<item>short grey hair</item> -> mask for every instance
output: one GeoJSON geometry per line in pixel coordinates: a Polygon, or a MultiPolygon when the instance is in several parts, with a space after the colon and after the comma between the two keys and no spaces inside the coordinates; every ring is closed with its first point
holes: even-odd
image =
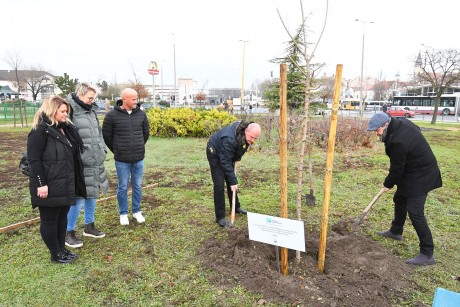
{"type": "Polygon", "coordinates": [[[86,95],[89,91],[92,91],[96,93],[97,94],[98,92],[97,87],[89,83],[84,82],[82,83],[77,84],[76,88],[75,93],[77,96],[82,96],[86,95]]]}

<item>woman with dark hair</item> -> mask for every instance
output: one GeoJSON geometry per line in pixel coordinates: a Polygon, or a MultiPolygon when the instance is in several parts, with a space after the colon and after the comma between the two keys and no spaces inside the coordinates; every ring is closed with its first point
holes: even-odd
{"type": "Polygon", "coordinates": [[[52,96],[45,100],[35,115],[32,129],[28,137],[27,148],[30,174],[29,183],[32,207],[39,208],[41,222],[40,227],[40,232],[43,240],[50,252],[52,262],[61,263],[70,263],[74,261],[77,255],[65,249],[65,240],[67,221],[67,214],[71,205],[75,204],[76,196],[86,197],[86,190],[83,173],[83,167],[80,155],[83,148],[83,144],[76,127],[69,121],[69,105],[67,101],[58,96],[52,96]]]}

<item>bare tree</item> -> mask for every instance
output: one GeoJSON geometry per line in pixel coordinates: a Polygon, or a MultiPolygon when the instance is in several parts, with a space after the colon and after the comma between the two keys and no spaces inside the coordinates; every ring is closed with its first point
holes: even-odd
{"type": "MultiPolygon", "coordinates": [[[[132,63],[130,63],[134,79],[135,80],[129,80],[129,87],[133,88],[137,93],[138,94],[138,98],[142,101],[149,96],[148,90],[145,87],[142,83],[141,80],[138,79],[137,76],[136,72],[132,63]]],[[[155,97],[153,97],[153,101],[155,101],[155,97]]],[[[153,91],[154,92],[155,92],[154,88],[153,91]]]]}
{"type": "MultiPolygon", "coordinates": [[[[20,91],[22,87],[21,79],[19,75],[19,72],[21,68],[22,64],[22,60],[19,54],[16,52],[10,53],[12,52],[7,52],[7,54],[4,59],[5,62],[10,66],[11,70],[13,70],[16,81],[16,85],[18,89],[18,93],[20,96],[20,91]]],[[[20,109],[19,107],[20,113],[20,118],[22,128],[24,125],[24,120],[25,122],[27,127],[27,119],[24,113],[23,112],[23,104],[21,99],[19,99],[20,109]]]]}
{"type": "Polygon", "coordinates": [[[143,84],[139,81],[133,82],[135,81],[129,81],[128,86],[128,87],[132,88],[137,92],[138,96],[138,98],[142,101],[149,96],[149,92],[148,91],[143,84]]]}
{"type": "Polygon", "coordinates": [[[416,80],[422,83],[428,84],[432,87],[435,94],[435,106],[432,119],[431,124],[435,124],[439,107],[440,98],[447,88],[460,81],[460,51],[455,49],[438,49],[426,48],[423,54],[423,59],[422,63],[419,67],[419,71],[416,75],[416,80]]]}
{"type": "Polygon", "coordinates": [[[374,96],[373,99],[377,101],[387,100],[386,99],[386,93],[388,89],[388,86],[381,70],[380,72],[376,79],[376,82],[372,88],[374,92],[374,96]]]}
{"type": "Polygon", "coordinates": [[[320,81],[320,85],[319,90],[317,94],[323,103],[326,103],[332,100],[333,96],[334,89],[335,77],[333,76],[331,77],[322,77],[320,81]]]}
{"type": "Polygon", "coordinates": [[[27,70],[23,70],[19,72],[20,79],[26,84],[32,93],[33,100],[36,101],[39,93],[46,89],[50,86],[50,81],[49,74],[40,67],[32,67],[27,70]]]}
{"type": "MultiPolygon", "coordinates": [[[[299,0],[300,3],[302,18],[301,26],[303,35],[303,39],[300,43],[303,45],[297,47],[301,50],[305,63],[305,68],[301,67],[297,67],[305,74],[305,88],[304,93],[305,97],[304,104],[304,110],[302,126],[301,145],[297,170],[298,172],[296,207],[296,211],[297,219],[301,221],[302,192],[303,178],[304,169],[305,151],[307,143],[308,119],[311,91],[311,85],[312,73],[314,73],[315,69],[311,64],[314,54],[324,32],[327,20],[328,8],[328,0],[326,0],[326,6],[324,22],[319,38],[311,51],[307,48],[312,44],[307,41],[307,19],[305,16],[302,0],[299,0]]],[[[284,22],[278,9],[277,11],[284,28],[292,41],[296,41],[284,22]]],[[[300,263],[300,252],[296,251],[296,261],[300,263]]],[[[309,149],[311,152],[311,147],[309,144],[309,149]]]]}

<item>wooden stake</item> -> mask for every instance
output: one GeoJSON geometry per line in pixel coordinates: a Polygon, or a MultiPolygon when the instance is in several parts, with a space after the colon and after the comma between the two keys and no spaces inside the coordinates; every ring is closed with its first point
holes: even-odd
{"type": "Polygon", "coordinates": [[[325,256],[327,232],[328,218],[328,214],[330,199],[332,175],[334,152],[336,133],[338,115],[338,111],[343,64],[338,64],[336,67],[336,75],[334,88],[333,101],[330,129],[329,135],[326,168],[325,181],[323,205],[321,226],[319,251],[318,262],[318,267],[320,272],[324,272],[325,256]]]}
{"type": "MultiPolygon", "coordinates": [[[[0,233],[3,233],[12,230],[22,227],[35,224],[39,222],[40,222],[40,217],[36,217],[22,222],[17,223],[7,226],[0,228],[0,233]]],[[[99,199],[98,198],[98,202],[100,202],[115,198],[116,198],[116,194],[111,196],[99,199]]],[[[143,187],[144,189],[147,188],[156,187],[160,185],[157,183],[153,183],[143,187]]],[[[128,191],[128,195],[132,194],[132,190],[128,191]]]]}
{"type": "MultiPolygon", "coordinates": [[[[288,215],[287,212],[287,64],[280,64],[280,182],[281,204],[281,217],[286,219],[288,215]]],[[[288,248],[281,248],[281,268],[282,274],[286,276],[288,273],[288,248]]]]}
{"type": "Polygon", "coordinates": [[[40,217],[36,217],[36,218],[31,219],[21,222],[17,223],[7,226],[0,228],[0,233],[2,233],[7,232],[7,231],[16,229],[20,227],[31,225],[39,222],[40,221],[40,217]]]}

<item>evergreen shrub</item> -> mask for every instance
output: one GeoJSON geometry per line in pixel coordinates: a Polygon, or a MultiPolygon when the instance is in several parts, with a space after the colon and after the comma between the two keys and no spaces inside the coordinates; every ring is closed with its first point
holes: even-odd
{"type": "Polygon", "coordinates": [[[159,108],[151,108],[146,112],[150,126],[150,135],[160,137],[208,137],[221,128],[228,125],[237,120],[236,117],[225,112],[214,109],[209,110],[199,109],[194,110],[190,108],[169,108],[165,109],[159,108]]]}

